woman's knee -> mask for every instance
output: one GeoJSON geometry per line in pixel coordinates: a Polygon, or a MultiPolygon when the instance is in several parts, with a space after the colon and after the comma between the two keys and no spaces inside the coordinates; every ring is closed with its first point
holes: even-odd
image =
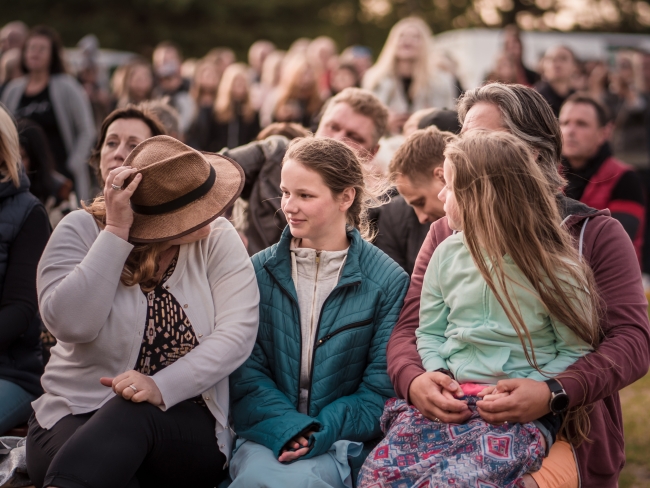
{"type": "Polygon", "coordinates": [[[77,416],[69,415],[61,419],[51,429],[45,429],[41,427],[34,414],[29,420],[29,428],[26,443],[26,458],[28,474],[33,484],[38,488],[42,486],[48,469],[55,456],[68,439],[73,435],[76,430],[86,422],[89,417],[88,415],[83,415],[77,416]]]}
{"type": "Polygon", "coordinates": [[[122,429],[131,431],[139,429],[149,425],[149,421],[162,413],[159,408],[147,402],[139,403],[128,401],[120,397],[114,397],[96,411],[93,417],[93,424],[98,423],[118,430],[122,429]]]}

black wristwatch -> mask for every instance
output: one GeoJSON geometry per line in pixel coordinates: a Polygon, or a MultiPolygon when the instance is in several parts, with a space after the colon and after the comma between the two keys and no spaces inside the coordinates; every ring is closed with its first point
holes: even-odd
{"type": "Polygon", "coordinates": [[[569,405],[569,399],[568,395],[562,386],[556,379],[550,379],[545,381],[549,388],[551,392],[551,398],[549,403],[549,407],[552,413],[556,415],[563,413],[568,409],[569,405]]]}

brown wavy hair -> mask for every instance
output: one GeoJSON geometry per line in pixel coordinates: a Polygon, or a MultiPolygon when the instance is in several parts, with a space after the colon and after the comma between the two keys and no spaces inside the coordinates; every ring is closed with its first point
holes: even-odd
{"type": "MultiPolygon", "coordinates": [[[[126,259],[120,278],[121,283],[127,286],[140,285],[144,292],[148,292],[154,289],[158,281],[154,279],[158,271],[158,261],[161,253],[169,247],[167,241],[153,243],[132,243],[134,247],[126,259]]],[[[99,195],[88,205],[82,202],[83,209],[94,217],[100,229],[104,229],[106,225],[106,206],[103,194],[99,195]]]]}
{"type": "MultiPolygon", "coordinates": [[[[161,243],[132,243],[134,246],[124,265],[120,281],[126,286],[140,285],[145,292],[153,290],[156,284],[154,278],[158,270],[158,259],[162,251],[166,250],[166,242],[161,243]]],[[[128,105],[124,108],[114,110],[103,121],[97,143],[91,155],[89,163],[96,173],[99,181],[103,184],[99,167],[102,147],[105,141],[108,129],[113,122],[119,119],[135,119],[142,120],[150,129],[153,136],[166,134],[164,127],[151,111],[145,106],[128,105]]],[[[99,226],[103,229],[106,224],[106,207],[103,195],[99,195],[89,204],[82,202],[83,209],[94,217],[99,226]]]]}
{"type": "MultiPolygon", "coordinates": [[[[510,133],[500,132],[470,131],[461,138],[449,144],[445,151],[452,175],[450,184],[458,204],[460,225],[468,248],[478,269],[505,312],[520,340],[527,360],[532,367],[545,374],[537,362],[532,340],[517,302],[506,292],[514,282],[505,271],[504,255],[509,255],[528,280],[552,317],[565,325],[587,344],[595,348],[602,337],[599,322],[601,306],[591,269],[579,255],[572,237],[563,225],[554,192],[528,145],[510,133]]],[[[572,443],[578,445],[587,438],[590,426],[586,407],[579,406],[568,413],[561,431],[572,443]]],[[[564,372],[565,376],[576,373],[564,372]]]]}

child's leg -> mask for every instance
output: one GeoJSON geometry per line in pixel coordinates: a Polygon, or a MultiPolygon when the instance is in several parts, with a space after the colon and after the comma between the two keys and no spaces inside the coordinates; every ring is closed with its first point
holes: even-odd
{"type": "Polygon", "coordinates": [[[539,469],[544,451],[539,430],[532,424],[508,424],[501,426],[493,426],[482,420],[475,411],[476,397],[468,397],[469,404],[475,414],[466,424],[447,424],[431,421],[422,416],[419,411],[402,400],[390,400],[387,404],[382,421],[389,415],[393,422],[383,424],[386,436],[367,458],[361,471],[358,483],[360,487],[382,486],[385,482],[394,485],[401,481],[406,486],[414,486],[428,479],[430,486],[476,486],[480,481],[486,486],[513,487],[525,473],[539,469]]]}
{"type": "Polygon", "coordinates": [[[541,433],[532,423],[524,424],[505,424],[497,426],[487,423],[477,414],[475,405],[478,397],[470,396],[467,403],[476,414],[464,425],[448,425],[449,436],[455,440],[453,446],[441,454],[438,464],[438,469],[431,470],[426,478],[431,486],[447,486],[452,484],[465,487],[488,486],[511,488],[521,485],[521,477],[530,471],[538,470],[541,465],[544,452],[541,433]]]}
{"type": "Polygon", "coordinates": [[[557,440],[550,449],[549,454],[544,460],[540,470],[530,474],[539,488],[578,488],[578,473],[575,458],[571,447],[568,442],[561,440],[557,440]]]}

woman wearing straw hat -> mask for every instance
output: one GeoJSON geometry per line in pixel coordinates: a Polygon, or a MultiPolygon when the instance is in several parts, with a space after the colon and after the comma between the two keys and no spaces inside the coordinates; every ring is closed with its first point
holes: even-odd
{"type": "Polygon", "coordinates": [[[243,185],[242,170],[233,162],[216,154],[200,153],[168,136],[156,136],[138,144],[122,165],[108,173],[104,193],[83,210],[72,212],[62,220],[49,242],[39,264],[37,281],[41,316],[58,341],[42,379],[45,394],[33,403],[35,414],[30,420],[27,447],[28,472],[35,485],[57,487],[216,486],[222,478],[231,447],[228,376],[248,357],[254,345],[258,323],[258,290],[252,265],[234,228],[225,219],[217,218],[238,196],[243,185]]]}

